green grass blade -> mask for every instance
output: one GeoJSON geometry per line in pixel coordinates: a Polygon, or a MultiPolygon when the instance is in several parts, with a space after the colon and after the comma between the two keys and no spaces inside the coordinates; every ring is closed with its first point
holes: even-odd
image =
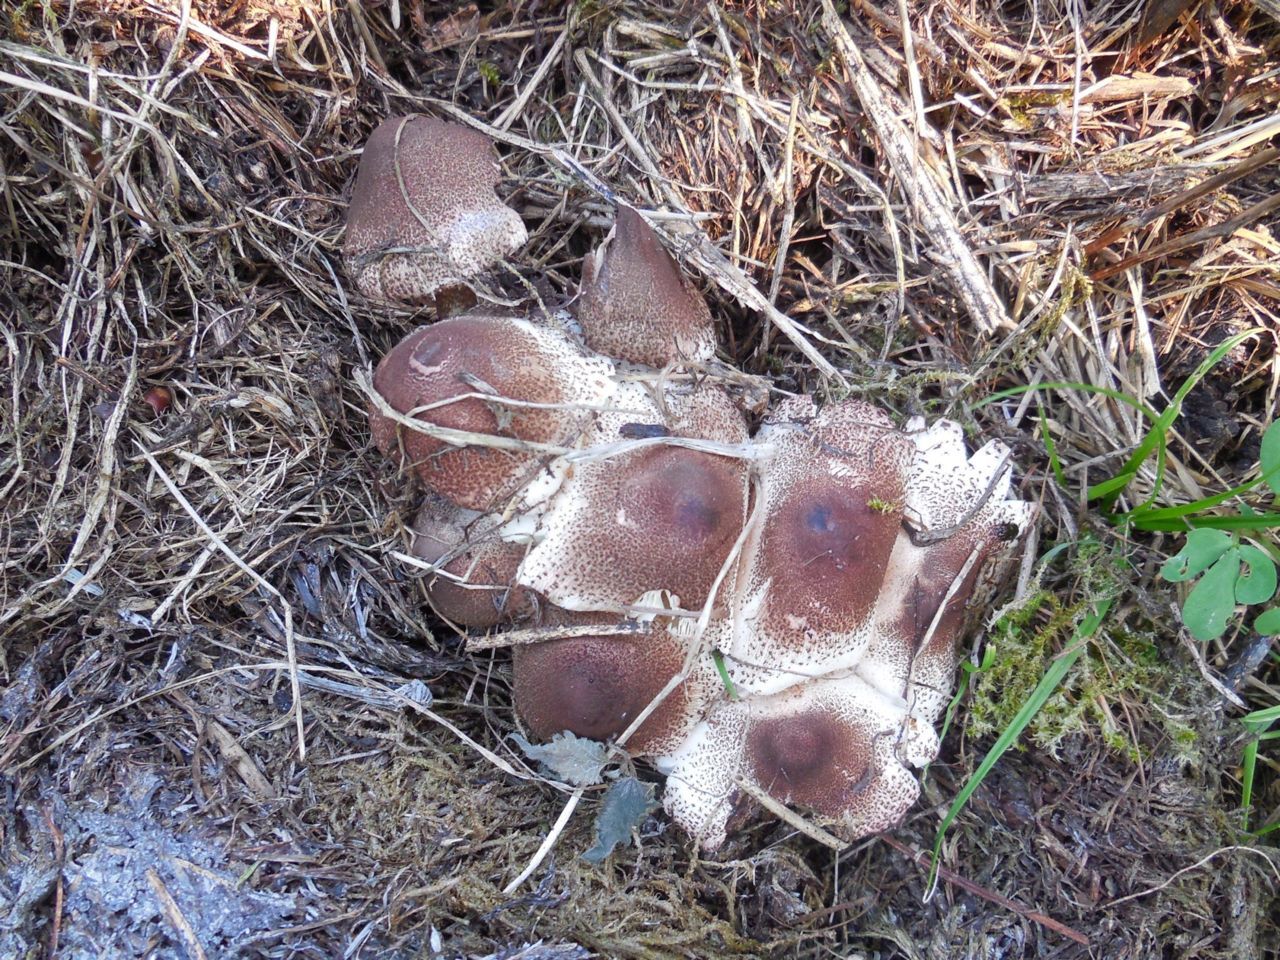
{"type": "Polygon", "coordinates": [[[1280,526],[1280,513],[1266,513],[1262,514],[1197,517],[1183,517],[1163,519],[1152,519],[1145,517],[1134,520],[1131,525],[1134,529],[1153,532],[1184,531],[1195,528],[1247,531],[1271,529],[1280,526]]]}
{"type": "Polygon", "coordinates": [[[1247,832],[1249,827],[1249,818],[1252,801],[1253,786],[1255,776],[1259,743],[1256,738],[1247,742],[1243,750],[1242,767],[1241,820],[1241,829],[1247,832]]]}
{"type": "MultiPolygon", "coordinates": [[[[1183,517],[1215,507],[1228,500],[1238,497],[1264,483],[1269,486],[1276,482],[1280,482],[1280,463],[1265,466],[1259,476],[1229,490],[1188,503],[1152,510],[1139,507],[1124,515],[1121,519],[1132,523],[1143,520],[1159,520],[1183,517]]],[[[1267,430],[1267,435],[1272,435],[1275,424],[1267,430]]]]}
{"type": "Polygon", "coordinates": [[[1280,419],[1269,425],[1264,432],[1261,442],[1260,455],[1260,466],[1265,479],[1268,485],[1275,494],[1280,495],[1280,419]]]}
{"type": "Polygon", "coordinates": [[[974,675],[982,675],[994,665],[996,653],[994,647],[988,646],[983,652],[982,662],[978,667],[967,661],[961,663],[962,676],[956,692],[950,701],[944,715],[944,720],[939,737],[940,742],[946,737],[954,718],[954,714],[969,686],[974,675]]]}
{"type": "Polygon", "coordinates": [[[1088,500],[1103,499],[1103,510],[1110,510],[1115,500],[1136,474],[1141,465],[1157,450],[1163,450],[1169,429],[1180,414],[1182,404],[1188,394],[1227,354],[1246,339],[1264,331],[1259,328],[1254,328],[1227,339],[1211,352],[1182,384],[1150,430],[1126,461],[1114,478],[1089,490],[1088,500]]]}
{"type": "Polygon", "coordinates": [[[1052,472],[1060,487],[1064,490],[1068,489],[1067,479],[1056,450],[1056,446],[1049,431],[1047,417],[1042,405],[1037,406],[1041,437],[1047,452],[1052,472]]]}
{"type": "Polygon", "coordinates": [[[939,827],[933,845],[928,887],[932,888],[936,875],[941,846],[947,830],[1003,754],[1017,741],[1023,731],[1056,689],[1084,651],[1086,641],[1099,629],[1113,601],[1102,600],[1079,624],[1066,651],[1053,662],[1029,697],[986,755],[975,772],[956,797],[939,827]]]}
{"type": "Polygon", "coordinates": [[[1132,407],[1153,423],[1158,420],[1159,414],[1152,408],[1130,396],[1119,391],[1097,385],[1080,382],[1053,381],[1035,384],[1012,387],[989,395],[973,404],[971,409],[977,409],[999,401],[1030,392],[1053,390],[1071,390],[1102,395],[1132,407]]]}
{"type": "Polygon", "coordinates": [[[1265,732],[1271,724],[1280,719],[1280,704],[1270,707],[1256,710],[1242,717],[1241,721],[1250,733],[1257,734],[1265,732]]]}
{"type": "Polygon", "coordinates": [[[1226,491],[1185,504],[1151,510],[1137,508],[1124,515],[1123,519],[1132,522],[1143,520],[1155,520],[1184,517],[1219,505],[1228,500],[1241,495],[1256,487],[1264,480],[1261,476],[1252,480],[1226,491]]]}
{"type": "Polygon", "coordinates": [[[739,697],[736,690],[736,687],[731,678],[727,669],[722,652],[717,649],[713,649],[711,653],[714,663],[727,695],[731,701],[737,701],[739,697]]]}

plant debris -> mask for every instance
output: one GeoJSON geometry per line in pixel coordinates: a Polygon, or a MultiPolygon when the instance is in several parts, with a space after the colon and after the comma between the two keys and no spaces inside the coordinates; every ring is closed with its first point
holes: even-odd
{"type": "Polygon", "coordinates": [[[646,816],[658,806],[653,796],[653,784],[642,783],[634,777],[625,777],[614,782],[606,793],[595,822],[596,844],[582,854],[583,859],[591,863],[599,863],[606,859],[618,845],[628,843],[631,839],[633,831],[639,827],[646,816]]]}
{"type": "Polygon", "coordinates": [[[602,743],[577,736],[570,731],[555,735],[547,744],[533,744],[518,733],[510,734],[511,738],[528,758],[544,766],[549,774],[574,786],[588,786],[602,783],[602,771],[607,762],[607,747],[602,743]]]}

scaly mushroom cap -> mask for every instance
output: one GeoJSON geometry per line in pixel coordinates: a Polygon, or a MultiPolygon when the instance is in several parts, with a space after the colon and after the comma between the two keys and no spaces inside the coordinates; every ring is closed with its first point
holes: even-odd
{"type": "MultiPolygon", "coordinates": [[[[567,609],[624,611],[647,591],[668,590],[685,609],[700,609],[742,529],[746,514],[748,467],[743,459],[660,443],[628,452],[579,463],[556,496],[540,530],[541,542],[532,550],[520,571],[520,581],[567,609]]],[[[623,384],[613,398],[613,409],[598,417],[587,447],[620,443],[630,438],[664,436],[717,440],[726,444],[746,441],[746,425],[726,393],[713,385],[667,390],[660,405],[643,385],[623,384]]]]}
{"type": "Polygon", "coordinates": [[[904,748],[917,766],[932,759],[938,747],[932,728],[948,701],[956,664],[955,639],[966,624],[985,612],[985,604],[995,585],[992,578],[1001,555],[1006,555],[1030,528],[1037,511],[1033,503],[1008,499],[1011,483],[1008,448],[994,440],[968,457],[959,425],[943,420],[926,429],[919,419],[907,426],[918,450],[907,481],[905,504],[907,523],[895,543],[877,608],[875,636],[858,668],[859,675],[886,695],[907,697],[912,723],[904,748]]]}
{"type": "Polygon", "coordinates": [[[371,298],[424,304],[438,288],[482,273],[527,241],[527,232],[518,214],[498,200],[494,190],[499,178],[490,138],[467,127],[422,116],[388,118],[374,130],[363,151],[350,204],[344,252],[348,268],[362,293],[371,298]]]}
{"type": "Polygon", "coordinates": [[[411,553],[428,563],[439,564],[439,572],[428,575],[426,588],[429,602],[439,615],[454,623],[473,628],[489,628],[502,621],[522,618],[531,611],[532,601],[526,590],[515,583],[516,572],[527,550],[527,543],[503,538],[503,523],[500,517],[461,508],[438,496],[430,495],[414,521],[411,553]]]}
{"type": "Polygon", "coordinates": [[[589,346],[611,357],[660,368],[678,361],[705,361],[715,355],[714,329],[706,303],[692,283],[685,279],[653,230],[632,207],[619,206],[614,229],[598,249],[584,259],[579,297],[574,311],[589,346]]]}
{"type": "Polygon", "coordinates": [[[573,450],[572,455],[490,449],[462,436],[426,437],[373,413],[374,436],[384,450],[402,449],[425,482],[453,503],[480,510],[520,497],[516,527],[435,500],[420,520],[416,550],[469,582],[433,584],[432,601],[447,618],[477,627],[515,615],[520,590],[547,595],[551,616],[591,630],[585,637],[551,630],[549,640],[515,650],[515,705],[536,737],[567,731],[597,739],[617,738],[685,668],[691,670],[626,743],[632,754],[652,757],[669,776],[665,803],[672,818],[712,850],[723,841],[731,812],[744,804],[743,783],[826,823],[848,840],[895,824],[919,792],[909,768],[930,761],[939,749],[933,725],[946,702],[955,666],[954,640],[994,577],[993,562],[1031,526],[1035,506],[1009,499],[1008,450],[994,442],[968,457],[959,427],[946,422],[897,430],[884,412],[854,400],[818,408],[806,398],[784,401],[753,440],[729,398],[718,387],[618,382],[608,361],[585,355],[562,334],[518,320],[472,313],[418,331],[383,361],[374,383],[392,407],[439,427],[573,450]],[[647,632],[615,635],[595,631],[643,608],[701,608],[721,572],[725,575],[702,638],[691,618],[658,614],[647,632]],[[662,442],[674,438],[739,445],[744,458],[662,442]],[[720,649],[739,698],[730,701],[712,657],[720,649]],[[726,566],[739,541],[742,555],[726,566]]]}
{"type": "MultiPolygon", "coordinates": [[[[566,730],[591,739],[606,740],[619,736],[683,668],[689,642],[689,629],[660,618],[652,623],[648,633],[631,636],[591,636],[556,639],[517,647],[514,654],[514,684],[516,707],[534,735],[544,739],[566,730]]],[[[627,741],[627,749],[638,756],[677,749],[703,714],[710,699],[724,690],[708,657],[662,701],[627,741]]],[[[593,615],[595,623],[617,623],[617,617],[593,615]]]]}
{"type": "Polygon", "coordinates": [[[762,466],[764,519],[747,540],[733,610],[735,628],[729,667],[734,683],[754,693],[774,693],[806,677],[818,676],[857,663],[871,638],[871,616],[881,590],[886,566],[901,528],[904,486],[914,449],[883,412],[857,400],[828,405],[819,412],[807,397],[785,401],[755,440],[770,451],[762,466]]]}
{"type": "MultiPolygon", "coordinates": [[[[375,372],[374,386],[393,409],[403,414],[428,405],[414,418],[434,426],[510,440],[561,446],[573,442],[590,419],[576,406],[602,404],[613,391],[612,368],[606,359],[587,356],[556,331],[513,318],[470,313],[417,329],[385,356],[375,372]]],[[[553,456],[535,449],[500,449],[467,443],[465,437],[451,443],[403,426],[371,407],[370,422],[374,441],[383,453],[396,458],[402,450],[404,465],[412,467],[427,486],[460,506],[482,511],[494,509],[536,477],[553,456]]]]}
{"type": "Polygon", "coordinates": [[[738,782],[749,782],[784,804],[794,804],[827,823],[847,840],[892,827],[916,800],[919,785],[895,754],[894,748],[906,716],[905,702],[886,699],[854,676],[810,681],[782,694],[715,704],[710,716],[677,751],[658,760],[668,777],[663,803],[671,817],[710,850],[723,843],[728,818],[742,799],[738,782]]]}

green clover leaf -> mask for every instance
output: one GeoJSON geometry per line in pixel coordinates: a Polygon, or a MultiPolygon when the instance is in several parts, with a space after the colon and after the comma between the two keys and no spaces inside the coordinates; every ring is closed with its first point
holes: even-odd
{"type": "Polygon", "coordinates": [[[1260,635],[1269,636],[1280,634],[1280,608],[1273,608],[1263,612],[1255,621],[1254,628],[1260,635]]]}
{"type": "Polygon", "coordinates": [[[1256,547],[1244,545],[1238,548],[1243,567],[1235,584],[1235,598],[1238,603],[1249,605],[1268,602],[1275,593],[1277,585],[1277,575],[1275,563],[1269,555],[1256,547]]]}
{"type": "Polygon", "coordinates": [[[1221,530],[1198,528],[1188,532],[1184,547],[1161,567],[1161,576],[1169,582],[1179,582],[1191,579],[1207,569],[1224,555],[1233,543],[1231,535],[1221,530]]]}
{"type": "Polygon", "coordinates": [[[1183,619],[1188,630],[1197,640],[1206,641],[1215,639],[1225,631],[1229,619],[1235,608],[1235,590],[1241,564],[1239,547],[1229,547],[1205,573],[1189,594],[1183,606],[1183,619]]]}

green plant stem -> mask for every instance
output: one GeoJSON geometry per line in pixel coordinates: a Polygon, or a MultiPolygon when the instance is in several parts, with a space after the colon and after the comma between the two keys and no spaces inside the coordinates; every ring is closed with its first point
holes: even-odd
{"type": "Polygon", "coordinates": [[[939,827],[933,844],[928,886],[931,890],[936,877],[941,847],[947,830],[1003,754],[1015,743],[1025,728],[1060,684],[1084,651],[1088,640],[1097,630],[1103,621],[1112,603],[1109,598],[1098,602],[1093,610],[1078,625],[1067,648],[1051,665],[1024,704],[1000,736],[956,797],[939,827]]]}

